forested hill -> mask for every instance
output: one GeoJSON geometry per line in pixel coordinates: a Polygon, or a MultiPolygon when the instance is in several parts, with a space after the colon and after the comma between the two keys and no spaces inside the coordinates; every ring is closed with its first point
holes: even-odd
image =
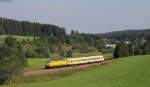
{"type": "Polygon", "coordinates": [[[127,30],[123,31],[109,32],[108,33],[96,34],[104,38],[110,39],[121,40],[140,40],[149,39],[150,37],[150,29],[145,29],[141,30],[127,30]]]}
{"type": "Polygon", "coordinates": [[[55,25],[45,24],[36,23],[24,21],[20,21],[9,19],[4,18],[0,18],[0,34],[3,35],[1,34],[10,35],[16,35],[31,36],[52,36],[65,35],[66,33],[65,29],[55,25]]]}

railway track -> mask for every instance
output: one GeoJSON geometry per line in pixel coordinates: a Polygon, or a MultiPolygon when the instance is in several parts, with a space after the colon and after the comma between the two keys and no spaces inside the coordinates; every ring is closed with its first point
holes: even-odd
{"type": "Polygon", "coordinates": [[[67,70],[80,69],[82,69],[97,65],[98,67],[98,65],[102,65],[110,63],[114,61],[117,61],[122,59],[120,58],[116,59],[108,59],[104,61],[95,63],[85,64],[80,65],[68,66],[55,68],[45,69],[44,68],[42,69],[27,71],[26,70],[23,74],[23,76],[35,76],[49,73],[50,72],[55,72],[67,70]]]}

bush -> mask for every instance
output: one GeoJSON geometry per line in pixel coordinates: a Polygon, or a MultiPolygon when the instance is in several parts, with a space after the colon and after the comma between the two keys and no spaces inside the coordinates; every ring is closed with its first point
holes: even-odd
{"type": "Polygon", "coordinates": [[[66,57],[72,57],[72,51],[70,50],[66,53],[66,57]]]}

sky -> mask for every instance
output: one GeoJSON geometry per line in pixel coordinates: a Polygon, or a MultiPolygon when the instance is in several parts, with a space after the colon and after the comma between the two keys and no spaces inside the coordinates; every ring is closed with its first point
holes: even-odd
{"type": "Polygon", "coordinates": [[[68,32],[73,29],[80,31],[78,32],[91,33],[102,33],[107,32],[124,30],[133,29],[143,29],[150,28],[150,0],[11,0],[13,1],[6,0],[8,2],[4,2],[5,0],[0,0],[0,17],[10,18],[11,19],[24,20],[33,22],[37,22],[57,25],[61,27],[65,27],[68,32]]]}

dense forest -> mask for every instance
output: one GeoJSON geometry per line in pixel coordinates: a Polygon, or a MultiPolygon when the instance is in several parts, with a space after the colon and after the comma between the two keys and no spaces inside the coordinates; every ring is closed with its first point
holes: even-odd
{"type": "Polygon", "coordinates": [[[45,24],[36,23],[35,21],[35,23],[24,21],[20,21],[9,19],[4,18],[0,18],[0,34],[6,35],[4,34],[11,35],[15,35],[30,36],[57,36],[64,35],[66,34],[65,29],[55,25],[45,24]]]}
{"type": "Polygon", "coordinates": [[[142,30],[131,30],[119,31],[106,33],[98,34],[96,34],[104,38],[117,40],[121,41],[122,40],[130,41],[141,40],[146,40],[150,38],[150,29],[146,29],[142,30]]]}

